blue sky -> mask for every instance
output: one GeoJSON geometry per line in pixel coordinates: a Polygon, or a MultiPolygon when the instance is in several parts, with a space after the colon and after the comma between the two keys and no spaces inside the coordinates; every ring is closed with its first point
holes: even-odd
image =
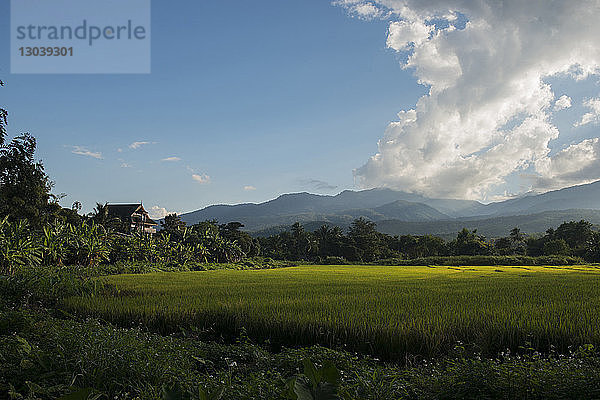
{"type": "Polygon", "coordinates": [[[339,0],[335,6],[324,0],[220,1],[153,1],[151,75],[9,74],[9,2],[0,3],[0,46],[5,54],[0,59],[0,76],[7,84],[0,92],[0,104],[10,111],[9,133],[30,132],[38,139],[38,153],[55,184],[54,192],[67,194],[62,203],[67,206],[78,199],[89,212],[96,202],[131,202],[143,200],[145,205],[182,213],[212,204],[265,201],[283,193],[301,191],[332,194],[343,190],[383,186],[422,193],[434,197],[472,198],[489,201],[532,190],[543,191],[600,179],[600,143],[598,139],[600,50],[597,17],[582,4],[556,1],[556,9],[512,0],[466,3],[456,0],[339,0]]]}
{"type": "MultiPolygon", "coordinates": [[[[78,199],[88,211],[96,201],[122,202],[139,201],[177,211],[190,211],[209,204],[267,200],[285,192],[304,191],[331,193],[354,187],[352,171],[376,151],[376,140],[398,110],[409,105],[424,90],[411,78],[399,79],[399,65],[392,51],[385,49],[386,21],[368,23],[349,17],[343,9],[319,0],[301,1],[227,2],[181,1],[174,8],[171,2],[157,1],[152,2],[152,74],[141,75],[9,75],[8,54],[0,59],[0,72],[7,85],[0,93],[2,102],[10,112],[10,133],[28,131],[38,138],[38,154],[55,183],[55,193],[66,193],[65,206],[78,199]],[[73,154],[74,145],[102,155],[102,159],[73,154]],[[210,176],[210,183],[201,184],[192,178],[193,173],[210,176]],[[134,150],[128,146],[135,142],[151,142],[134,150]],[[171,156],[181,161],[160,161],[171,156]]],[[[1,48],[8,49],[8,4],[2,1],[0,12],[3,16],[1,48]]]]}

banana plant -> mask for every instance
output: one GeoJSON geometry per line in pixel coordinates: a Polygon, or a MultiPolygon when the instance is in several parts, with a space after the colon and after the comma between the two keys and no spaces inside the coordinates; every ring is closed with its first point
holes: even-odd
{"type": "Polygon", "coordinates": [[[71,225],[69,227],[70,240],[69,241],[69,249],[76,263],[88,266],[94,266],[104,260],[108,260],[110,251],[108,244],[108,235],[105,229],[101,225],[97,225],[93,223],[89,224],[84,222],[79,226],[71,225]]]}
{"type": "Polygon", "coordinates": [[[40,265],[42,254],[42,247],[30,231],[26,222],[22,220],[13,223],[9,222],[6,216],[0,223],[0,273],[9,275],[13,275],[20,267],[28,265],[40,265]]]}
{"type": "Polygon", "coordinates": [[[67,255],[68,245],[68,231],[67,227],[64,223],[58,222],[56,224],[44,226],[42,231],[43,249],[43,261],[45,265],[54,264],[62,266],[67,255]]]}

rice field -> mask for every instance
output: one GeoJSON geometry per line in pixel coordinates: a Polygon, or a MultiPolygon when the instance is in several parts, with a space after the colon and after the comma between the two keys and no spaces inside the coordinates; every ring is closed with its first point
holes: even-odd
{"type": "Polygon", "coordinates": [[[554,345],[560,352],[581,344],[600,344],[600,266],[538,267],[354,266],[318,266],[311,265],[270,270],[182,272],[111,276],[106,279],[115,289],[101,296],[68,298],[62,308],[79,315],[90,315],[125,326],[140,324],[164,333],[177,332],[181,329],[212,333],[225,338],[238,335],[242,326],[253,341],[268,341],[272,344],[319,344],[372,354],[387,359],[398,359],[413,355],[432,357],[445,354],[459,343],[481,353],[494,355],[507,348],[517,350],[523,346],[545,351],[554,345]]]}

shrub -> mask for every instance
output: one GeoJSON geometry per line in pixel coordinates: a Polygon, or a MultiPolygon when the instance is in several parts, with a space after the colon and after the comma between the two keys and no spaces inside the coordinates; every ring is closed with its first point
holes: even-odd
{"type": "Polygon", "coordinates": [[[344,257],[334,256],[328,256],[323,259],[322,259],[321,263],[325,265],[344,265],[348,264],[348,262],[344,257]]]}
{"type": "Polygon", "coordinates": [[[378,260],[377,265],[404,265],[408,266],[431,265],[446,265],[450,266],[455,265],[485,266],[500,265],[526,266],[529,265],[533,266],[538,265],[570,265],[585,264],[584,260],[579,257],[563,256],[558,255],[554,256],[541,256],[537,257],[525,256],[458,256],[430,257],[410,259],[399,259],[397,258],[378,260]]]}

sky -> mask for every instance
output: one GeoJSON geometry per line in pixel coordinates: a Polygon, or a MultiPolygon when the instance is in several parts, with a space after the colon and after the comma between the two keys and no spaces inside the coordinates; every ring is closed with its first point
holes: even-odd
{"type": "Polygon", "coordinates": [[[326,194],[377,187],[388,187],[435,197],[476,199],[487,203],[532,191],[540,192],[600,180],[600,147],[598,127],[600,120],[600,23],[600,1],[395,0],[179,1],[151,1],[151,74],[10,74],[9,3],[0,2],[0,77],[7,85],[0,90],[0,104],[9,111],[9,133],[31,132],[38,140],[38,155],[55,184],[53,193],[66,195],[60,203],[66,206],[80,200],[86,213],[98,202],[142,202],[153,216],[192,211],[211,204],[266,201],[284,193],[303,191],[326,194]]]}

